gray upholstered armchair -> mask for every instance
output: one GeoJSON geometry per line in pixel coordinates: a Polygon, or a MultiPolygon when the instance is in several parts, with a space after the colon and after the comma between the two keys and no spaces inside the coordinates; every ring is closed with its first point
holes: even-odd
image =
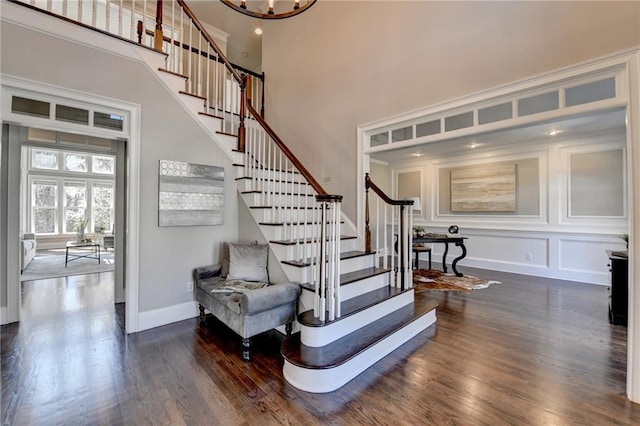
{"type": "Polygon", "coordinates": [[[225,243],[223,250],[223,263],[194,269],[194,278],[196,298],[199,304],[201,322],[205,320],[205,309],[243,338],[243,358],[249,362],[251,357],[250,337],[285,324],[287,335],[291,333],[292,325],[296,315],[297,301],[300,294],[300,285],[293,283],[269,284],[266,270],[268,249],[268,245],[225,243]]]}

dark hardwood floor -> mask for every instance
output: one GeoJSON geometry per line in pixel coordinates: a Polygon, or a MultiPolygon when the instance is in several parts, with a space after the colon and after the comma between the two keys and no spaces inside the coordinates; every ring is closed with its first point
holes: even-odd
{"type": "Polygon", "coordinates": [[[128,336],[124,334],[123,305],[113,306],[113,273],[28,282],[23,285],[23,322],[1,328],[2,425],[103,424],[107,425],[186,424],[193,425],[350,424],[439,425],[443,424],[488,425],[640,424],[640,407],[625,398],[626,328],[607,323],[607,289],[603,287],[461,268],[464,272],[504,282],[470,294],[425,292],[417,300],[427,297],[440,303],[437,323],[336,392],[328,394],[309,394],[297,390],[283,381],[279,350],[282,336],[274,330],[255,338],[253,363],[241,361],[241,339],[213,318],[207,318],[207,327],[201,327],[196,318],[128,336]]]}

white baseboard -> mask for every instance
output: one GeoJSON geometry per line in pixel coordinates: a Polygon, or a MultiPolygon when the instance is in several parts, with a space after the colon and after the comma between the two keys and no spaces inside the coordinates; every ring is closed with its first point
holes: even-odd
{"type": "Polygon", "coordinates": [[[138,332],[188,319],[198,316],[198,309],[196,301],[191,301],[180,304],[143,312],[139,312],[138,325],[138,332]]]}
{"type": "Polygon", "coordinates": [[[0,325],[4,325],[8,323],[7,307],[0,307],[0,325]]]}

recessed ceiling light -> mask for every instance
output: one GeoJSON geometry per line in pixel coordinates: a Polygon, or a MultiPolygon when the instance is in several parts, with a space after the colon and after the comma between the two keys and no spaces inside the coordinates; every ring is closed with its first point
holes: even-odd
{"type": "Polygon", "coordinates": [[[467,145],[467,147],[472,148],[472,149],[478,147],[482,145],[483,144],[480,144],[476,142],[472,142],[471,144],[467,145]]]}
{"type": "Polygon", "coordinates": [[[547,131],[547,135],[552,136],[554,136],[562,132],[559,130],[552,130],[548,132],[547,131]]]}
{"type": "Polygon", "coordinates": [[[255,34],[260,35],[262,35],[263,31],[261,28],[257,28],[254,30],[255,34]]]}
{"type": "Polygon", "coordinates": [[[410,154],[411,156],[416,157],[420,157],[423,155],[419,152],[414,153],[410,154]]]}

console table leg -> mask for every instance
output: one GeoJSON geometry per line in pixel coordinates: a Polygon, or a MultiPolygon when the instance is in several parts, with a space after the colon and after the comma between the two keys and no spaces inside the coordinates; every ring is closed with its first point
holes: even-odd
{"type": "MultiPolygon", "coordinates": [[[[445,246],[442,260],[443,272],[446,273],[447,273],[446,259],[447,258],[448,250],[448,244],[449,243],[445,242],[444,243],[445,246]]],[[[454,270],[455,272],[455,269],[454,270]]]]}
{"type": "Polygon", "coordinates": [[[460,247],[462,251],[461,255],[453,260],[452,265],[452,269],[456,276],[461,277],[463,276],[463,274],[458,272],[456,268],[457,263],[466,256],[466,249],[463,242],[458,242],[460,243],[455,243],[456,246],[460,247]]]}

